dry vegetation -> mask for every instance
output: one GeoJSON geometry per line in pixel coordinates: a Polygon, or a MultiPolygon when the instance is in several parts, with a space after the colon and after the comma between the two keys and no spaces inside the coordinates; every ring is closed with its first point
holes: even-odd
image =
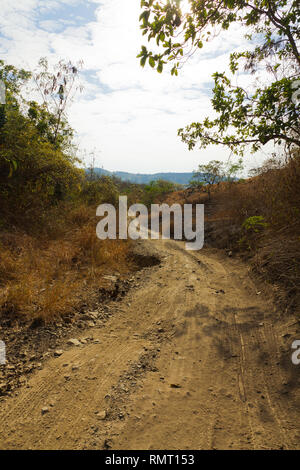
{"type": "MultiPolygon", "coordinates": [[[[14,318],[51,321],[58,317],[67,315],[84,304],[88,307],[96,298],[100,299],[99,290],[104,282],[103,275],[117,271],[121,274],[131,269],[127,256],[128,244],[120,241],[99,241],[96,236],[96,207],[103,202],[117,204],[119,189],[113,180],[107,177],[97,178],[81,169],[76,149],[73,144],[73,132],[68,123],[64,110],[67,105],[69,93],[78,71],[71,63],[60,62],[53,72],[43,75],[42,104],[26,99],[22,94],[25,84],[30,88],[31,73],[0,61],[0,79],[4,81],[6,89],[6,104],[0,106],[0,316],[3,320],[14,318]]],[[[46,62],[42,59],[40,66],[43,73],[46,62]]],[[[31,97],[36,97],[33,89],[31,97]]]]}
{"type": "Polygon", "coordinates": [[[189,195],[188,191],[174,193],[169,197],[168,202],[201,203],[206,203],[206,242],[216,247],[225,249],[238,253],[250,262],[253,269],[265,279],[272,283],[275,294],[281,306],[288,311],[299,311],[300,307],[300,163],[300,153],[294,155],[284,163],[272,160],[268,161],[259,171],[259,175],[238,183],[223,183],[214,188],[211,204],[207,201],[207,194],[197,192],[189,195]]]}
{"type": "Polygon", "coordinates": [[[96,238],[96,220],[94,208],[83,205],[78,207],[69,208],[65,207],[63,213],[66,218],[56,221],[57,227],[56,236],[54,237],[54,221],[50,215],[53,232],[52,237],[29,235],[17,230],[7,232],[3,231],[0,235],[0,314],[5,315],[26,317],[32,319],[38,318],[47,321],[51,321],[62,315],[67,314],[79,308],[81,304],[91,302],[94,294],[105,283],[103,276],[117,271],[121,274],[127,273],[131,267],[127,258],[128,242],[109,240],[101,241],[96,238]]]}

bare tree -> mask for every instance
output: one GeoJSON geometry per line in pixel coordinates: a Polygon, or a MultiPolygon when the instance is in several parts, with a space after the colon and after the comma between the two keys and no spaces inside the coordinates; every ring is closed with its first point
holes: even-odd
{"type": "Polygon", "coordinates": [[[51,68],[46,57],[40,59],[37,70],[33,74],[34,81],[43,101],[43,105],[49,113],[55,116],[54,133],[53,140],[55,144],[66,116],[66,112],[68,107],[73,100],[77,92],[83,90],[83,86],[79,81],[79,73],[83,65],[83,61],[74,64],[70,61],[61,60],[51,68]]]}

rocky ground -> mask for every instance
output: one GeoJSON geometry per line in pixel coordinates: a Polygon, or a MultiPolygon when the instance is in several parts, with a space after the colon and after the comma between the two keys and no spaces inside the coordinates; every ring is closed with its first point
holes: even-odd
{"type": "Polygon", "coordinates": [[[109,278],[113,300],[99,303],[98,309],[78,313],[71,323],[50,327],[29,325],[25,337],[17,347],[18,332],[7,330],[5,338],[8,342],[8,364],[1,367],[2,399],[0,414],[0,448],[6,449],[299,449],[300,421],[299,366],[292,365],[290,344],[300,336],[299,319],[281,315],[261,286],[250,278],[247,266],[237,259],[229,257],[215,249],[205,249],[198,253],[186,252],[182,242],[166,241],[138,242],[135,256],[142,269],[121,285],[117,278],[109,278]]]}
{"type": "MultiPolygon", "coordinates": [[[[118,304],[125,297],[129,290],[139,288],[141,279],[145,279],[150,268],[160,263],[159,254],[152,250],[150,254],[141,252],[139,245],[129,254],[137,272],[132,273],[129,277],[125,278],[117,273],[111,276],[104,276],[105,286],[96,293],[92,293],[93,299],[89,304],[83,303],[78,311],[71,312],[63,317],[47,324],[38,319],[32,320],[8,316],[0,318],[0,339],[5,342],[7,356],[9,360],[5,366],[0,366],[0,401],[7,396],[11,396],[15,389],[25,384],[32,373],[37,369],[41,369],[45,361],[51,357],[58,357],[64,344],[73,345],[67,340],[82,335],[82,331],[96,327],[100,328],[104,326],[113,313],[118,304]]],[[[80,340],[82,345],[94,340],[90,334],[80,340]]]]}

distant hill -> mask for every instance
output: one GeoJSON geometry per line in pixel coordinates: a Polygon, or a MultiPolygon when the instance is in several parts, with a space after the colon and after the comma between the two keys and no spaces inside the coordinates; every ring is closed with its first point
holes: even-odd
{"type": "Polygon", "coordinates": [[[98,168],[93,169],[97,174],[102,175],[114,176],[121,179],[123,181],[140,184],[147,184],[151,181],[158,180],[162,179],[170,182],[184,185],[188,185],[193,176],[193,173],[162,173],[150,174],[130,173],[119,171],[111,172],[104,169],[98,168]]]}

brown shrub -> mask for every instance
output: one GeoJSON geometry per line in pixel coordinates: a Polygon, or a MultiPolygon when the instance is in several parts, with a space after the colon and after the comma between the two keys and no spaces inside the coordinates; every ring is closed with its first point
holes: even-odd
{"type": "Polygon", "coordinates": [[[259,176],[250,179],[239,183],[221,185],[218,191],[213,192],[212,211],[208,217],[207,224],[209,239],[215,246],[235,250],[250,258],[254,270],[276,286],[277,296],[286,307],[295,309],[300,307],[300,165],[300,153],[297,153],[276,168],[270,168],[267,163],[259,176]],[[243,229],[242,225],[247,218],[261,216],[268,227],[256,231],[243,229]]]}
{"type": "MultiPolygon", "coordinates": [[[[80,207],[65,213],[64,228],[68,227],[63,236],[57,237],[61,227],[57,228],[55,239],[45,236],[30,236],[21,232],[0,234],[0,314],[34,318],[42,318],[47,321],[51,321],[60,316],[77,309],[82,302],[88,302],[93,290],[98,290],[103,284],[103,275],[111,273],[117,269],[120,273],[128,272],[131,268],[127,259],[128,249],[128,241],[110,240],[101,241],[96,236],[96,220],[94,209],[80,207]]],[[[60,218],[55,222],[61,224],[60,218]]]]}
{"type": "Polygon", "coordinates": [[[300,152],[295,152],[286,162],[269,160],[260,170],[258,176],[243,181],[227,183],[222,183],[214,187],[211,201],[207,201],[207,195],[202,192],[179,191],[168,195],[166,200],[167,204],[180,203],[205,204],[205,236],[206,244],[220,248],[238,252],[246,259],[250,260],[253,269],[265,279],[271,282],[275,287],[276,295],[282,306],[292,310],[300,309],[300,152]],[[251,229],[242,227],[246,219],[260,217],[263,224],[251,229]]]}
{"type": "Polygon", "coordinates": [[[254,270],[273,284],[275,288],[276,297],[285,308],[289,311],[299,309],[300,305],[300,242],[299,237],[289,238],[285,236],[276,237],[273,233],[273,237],[265,238],[263,243],[256,252],[253,258],[252,263],[254,270]]]}

